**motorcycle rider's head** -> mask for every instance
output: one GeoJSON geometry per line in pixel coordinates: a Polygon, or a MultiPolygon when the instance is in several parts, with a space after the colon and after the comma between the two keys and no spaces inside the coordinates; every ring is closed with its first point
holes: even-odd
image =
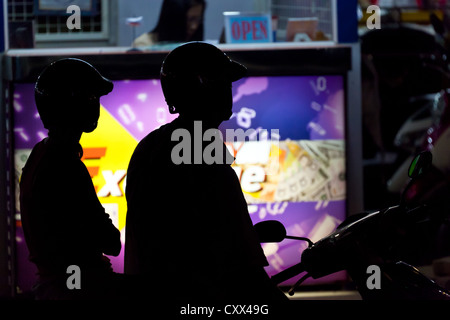
{"type": "Polygon", "coordinates": [[[210,122],[216,127],[223,121],[229,119],[232,114],[232,92],[231,88],[232,82],[239,80],[246,74],[246,68],[241,64],[231,60],[228,56],[215,46],[202,42],[189,42],[178,47],[169,53],[162,64],[161,73],[161,85],[170,113],[179,113],[181,117],[210,122]]]}
{"type": "Polygon", "coordinates": [[[72,58],[65,58],[53,62],[42,71],[37,80],[35,86],[35,100],[38,111],[45,128],[52,132],[64,131],[83,132],[92,132],[97,126],[100,110],[100,97],[107,94],[113,90],[113,83],[109,80],[103,77],[92,65],[83,60],[72,58]]]}

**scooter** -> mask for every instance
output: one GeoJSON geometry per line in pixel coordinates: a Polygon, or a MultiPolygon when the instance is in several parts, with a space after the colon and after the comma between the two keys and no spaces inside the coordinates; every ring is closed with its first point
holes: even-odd
{"type": "MultiPolygon", "coordinates": [[[[308,247],[301,253],[301,262],[275,275],[271,279],[277,285],[299,274],[305,273],[290,290],[288,294],[293,295],[295,291],[302,282],[310,277],[317,279],[339,271],[346,270],[359,292],[362,298],[366,300],[390,300],[405,299],[450,300],[450,293],[425,276],[411,265],[402,261],[402,249],[408,233],[415,232],[417,224],[427,220],[433,214],[425,204],[412,208],[403,196],[399,205],[374,212],[351,215],[331,234],[314,243],[306,238],[287,236],[285,227],[279,222],[274,220],[260,222],[254,226],[260,238],[260,242],[279,242],[287,238],[308,241],[308,247]]],[[[413,159],[408,174],[411,179],[404,193],[414,186],[417,180],[431,168],[432,156],[430,152],[423,152],[413,159]]]]}
{"type": "MultiPolygon", "coordinates": [[[[450,173],[450,154],[449,150],[450,140],[450,87],[450,65],[447,57],[450,50],[450,20],[444,10],[444,20],[439,19],[433,12],[430,16],[430,20],[435,32],[435,41],[443,50],[442,54],[433,56],[435,61],[424,60],[423,64],[431,70],[435,70],[441,79],[441,88],[448,88],[435,93],[422,96],[416,102],[424,106],[418,111],[409,117],[397,133],[394,144],[401,149],[407,151],[411,154],[427,150],[433,154],[433,169],[425,176],[421,178],[421,182],[406,195],[409,201],[417,203],[430,202],[437,203],[444,198],[444,202],[440,201],[442,205],[450,195],[449,181],[450,173]]],[[[400,167],[388,182],[387,188],[390,192],[400,194],[405,185],[405,173],[407,169],[408,158],[400,167]]],[[[411,162],[412,155],[409,159],[411,162]]]]}
{"type": "Polygon", "coordinates": [[[435,124],[435,119],[440,115],[437,107],[442,93],[434,93],[412,98],[410,99],[410,103],[420,105],[417,111],[412,114],[399,129],[394,140],[394,145],[400,150],[397,157],[397,161],[401,164],[387,182],[387,190],[391,193],[400,195],[405,184],[408,168],[415,155],[419,152],[424,150],[424,146],[427,138],[427,133],[435,124]]]}

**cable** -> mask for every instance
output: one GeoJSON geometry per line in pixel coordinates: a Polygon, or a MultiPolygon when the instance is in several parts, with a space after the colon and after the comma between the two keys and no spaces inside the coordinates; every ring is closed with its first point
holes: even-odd
{"type": "Polygon", "coordinates": [[[292,286],[288,292],[289,295],[292,296],[294,295],[296,288],[308,278],[311,276],[308,273],[306,274],[301,278],[292,286]]]}
{"type": "Polygon", "coordinates": [[[304,237],[288,236],[288,235],[284,237],[287,239],[291,239],[304,241],[308,242],[308,246],[311,247],[314,243],[309,239],[304,237]]]}

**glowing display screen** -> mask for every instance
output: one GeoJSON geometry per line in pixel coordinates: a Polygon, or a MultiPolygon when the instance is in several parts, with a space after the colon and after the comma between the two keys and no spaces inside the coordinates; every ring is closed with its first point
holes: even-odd
{"type": "MultiPolygon", "coordinates": [[[[344,79],[340,76],[276,76],[245,78],[233,83],[233,116],[220,126],[228,148],[236,159],[232,166],[240,180],[242,189],[246,198],[251,218],[254,223],[265,220],[279,220],[285,225],[288,235],[307,237],[316,241],[333,231],[346,216],[345,145],[345,118],[344,79]],[[227,129],[242,129],[246,139],[227,140],[227,129]]],[[[117,227],[121,230],[123,243],[127,208],[124,194],[128,162],[138,142],[150,132],[177,117],[168,112],[159,80],[123,80],[114,82],[114,91],[101,99],[101,113],[98,128],[92,133],[83,135],[80,142],[84,150],[83,160],[90,173],[100,201],[117,227]]],[[[14,98],[15,167],[17,185],[23,167],[34,145],[46,137],[47,133],[40,120],[34,102],[34,84],[16,84],[14,98]]],[[[280,243],[262,245],[270,265],[266,270],[271,275],[299,262],[301,252],[308,244],[292,240],[286,240],[280,243]]],[[[16,218],[18,285],[24,291],[30,289],[34,282],[36,267],[28,261],[28,253],[21,228],[17,186],[16,218]]],[[[123,272],[123,249],[119,257],[110,257],[115,272],[123,272]]],[[[61,172],[61,187],[70,182],[65,180],[61,172]]],[[[342,279],[342,274],[324,280],[342,279]]]]}

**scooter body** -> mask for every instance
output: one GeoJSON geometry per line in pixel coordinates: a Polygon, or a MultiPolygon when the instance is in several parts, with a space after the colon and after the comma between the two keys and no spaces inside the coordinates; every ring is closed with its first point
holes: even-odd
{"type": "MultiPolygon", "coordinates": [[[[346,270],[355,284],[363,299],[381,299],[385,300],[406,299],[450,300],[450,293],[422,274],[413,266],[402,261],[402,249],[408,239],[407,235],[416,232],[416,225],[428,219],[434,214],[425,204],[413,208],[403,197],[400,205],[369,213],[362,213],[350,216],[331,234],[314,243],[304,237],[297,240],[308,241],[309,246],[302,253],[300,263],[289,268],[272,277],[272,281],[277,284],[305,272],[305,274],[289,291],[290,295],[306,278],[311,277],[317,279],[339,271],[346,270]],[[370,271],[377,272],[375,283],[371,283],[370,271]]],[[[295,239],[296,237],[287,236],[283,225],[275,221],[265,221],[255,226],[262,242],[279,242],[286,238],[295,239]]],[[[404,194],[413,186],[419,178],[426,174],[431,167],[432,157],[429,151],[418,155],[412,162],[408,172],[411,180],[404,194]]]]}

